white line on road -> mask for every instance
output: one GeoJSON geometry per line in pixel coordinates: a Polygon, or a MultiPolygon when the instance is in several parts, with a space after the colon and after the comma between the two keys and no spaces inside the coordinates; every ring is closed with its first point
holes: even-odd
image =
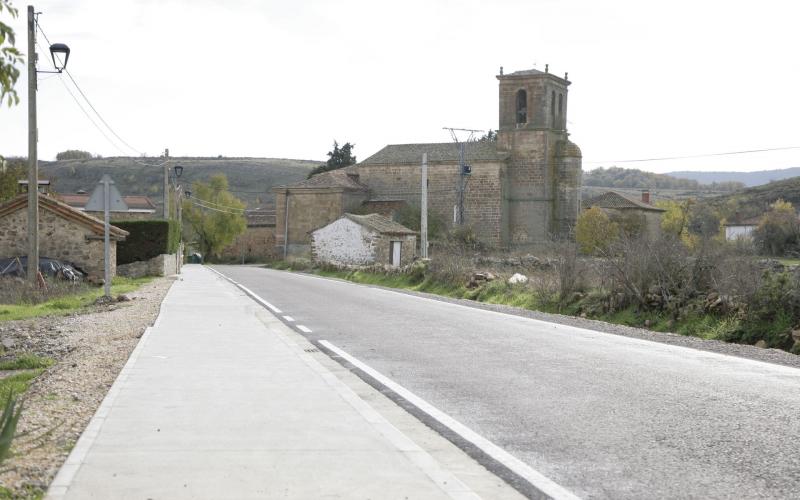
{"type": "Polygon", "coordinates": [[[312,330],[303,325],[297,325],[297,328],[303,332],[306,333],[312,333],[312,330]]]}
{"type": "Polygon", "coordinates": [[[277,314],[283,313],[282,311],[270,303],[266,301],[259,296],[243,285],[235,281],[222,273],[210,267],[206,266],[209,269],[222,277],[235,285],[244,291],[255,300],[268,308],[277,314]]]}
{"type": "Polygon", "coordinates": [[[524,478],[541,491],[555,500],[579,500],[577,496],[543,475],[498,446],[440,410],[402,386],[325,340],[321,340],[320,343],[372,377],[427,414],[466,440],[470,442],[492,458],[520,476],[524,478]]]}
{"type": "Polygon", "coordinates": [[[283,317],[286,321],[290,322],[294,322],[295,320],[291,316],[285,315],[283,317]]]}

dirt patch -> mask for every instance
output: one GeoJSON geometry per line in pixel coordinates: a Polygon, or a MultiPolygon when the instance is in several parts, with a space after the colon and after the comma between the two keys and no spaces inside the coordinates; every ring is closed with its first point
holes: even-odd
{"type": "Polygon", "coordinates": [[[18,426],[18,436],[13,445],[14,454],[0,469],[0,484],[20,498],[35,498],[38,493],[45,491],[100,404],[146,328],[156,320],[162,300],[174,280],[160,278],[127,295],[132,300],[97,307],[87,313],[0,323],[0,340],[6,351],[6,357],[26,353],[53,358],[57,362],[34,381],[24,397],[24,410],[18,426]]]}

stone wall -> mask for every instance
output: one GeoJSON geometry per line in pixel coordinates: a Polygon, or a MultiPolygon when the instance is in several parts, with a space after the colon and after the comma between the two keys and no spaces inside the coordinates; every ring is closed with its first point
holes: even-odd
{"type": "Polygon", "coordinates": [[[312,255],[315,261],[324,262],[339,265],[352,265],[361,266],[375,263],[376,254],[375,249],[375,241],[376,235],[363,226],[347,218],[342,218],[313,232],[312,237],[312,255]]]}
{"type": "Polygon", "coordinates": [[[275,232],[275,226],[250,226],[246,228],[245,232],[237,237],[234,243],[223,250],[222,257],[228,259],[241,259],[244,255],[245,261],[264,260],[274,259],[277,255],[275,232]]]}
{"type": "Polygon", "coordinates": [[[135,262],[118,266],[118,275],[132,278],[137,278],[147,276],[170,276],[178,273],[178,256],[175,254],[162,254],[148,260],[135,262]]]}
{"type": "MultiPolygon", "coordinates": [[[[39,212],[39,234],[40,256],[56,259],[71,263],[88,274],[89,279],[98,280],[104,278],[104,239],[85,226],[58,216],[54,213],[40,207],[39,212]]],[[[0,219],[0,257],[4,258],[27,255],[28,250],[27,225],[27,210],[25,206],[0,219]]],[[[116,273],[116,242],[112,238],[110,250],[111,257],[110,271],[112,278],[116,273]]]]}
{"type": "Polygon", "coordinates": [[[392,241],[401,241],[401,260],[400,265],[404,266],[411,263],[416,256],[416,235],[387,235],[383,234],[378,236],[375,240],[374,244],[375,262],[383,264],[391,264],[390,255],[391,257],[390,246],[392,241]]]}
{"type": "MultiPolygon", "coordinates": [[[[503,200],[503,193],[505,182],[505,165],[500,162],[480,162],[472,164],[472,174],[467,177],[465,192],[465,224],[472,227],[478,237],[491,246],[502,246],[505,240],[506,210],[503,200]]],[[[397,164],[395,165],[362,165],[358,166],[359,180],[370,187],[370,197],[402,199],[410,206],[419,206],[421,195],[421,165],[397,164]]],[[[454,225],[454,208],[457,204],[457,189],[460,175],[458,165],[454,163],[430,163],[428,168],[429,190],[428,202],[430,212],[442,221],[446,229],[452,229],[454,225]]]]}

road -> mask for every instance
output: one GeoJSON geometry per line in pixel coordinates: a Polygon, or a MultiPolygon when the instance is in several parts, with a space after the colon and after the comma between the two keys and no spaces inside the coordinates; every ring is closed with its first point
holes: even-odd
{"type": "Polygon", "coordinates": [[[385,375],[496,444],[563,487],[584,498],[800,498],[800,370],[782,366],[533,320],[351,283],[254,267],[214,266],[218,270],[251,290],[303,326],[309,340],[326,340],[385,375]]]}

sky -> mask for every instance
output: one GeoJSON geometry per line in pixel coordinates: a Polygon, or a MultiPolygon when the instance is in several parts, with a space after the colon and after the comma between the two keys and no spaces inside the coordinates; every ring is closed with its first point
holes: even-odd
{"type": "MultiPolygon", "coordinates": [[[[402,0],[291,0],[42,0],[35,4],[41,26],[51,42],[65,42],[72,50],[67,69],[98,112],[125,144],[103,126],[66,75],[38,75],[39,158],[49,160],[65,149],[79,149],[106,156],[158,154],[168,147],[172,156],[246,156],[324,160],[334,141],[355,143],[355,155],[363,160],[387,144],[450,141],[446,127],[493,129],[498,128],[498,73],[548,66],[554,74],[570,73],[568,130],[583,152],[584,169],[615,165],[660,172],[679,170],[761,170],[800,166],[800,149],[744,155],[630,163],[623,160],[800,146],[800,56],[799,3],[792,0],[672,0],[666,3],[635,0],[402,0]],[[72,92],[105,135],[88,120],[66,88],[72,92]]],[[[27,73],[24,69],[17,86],[22,102],[18,107],[0,107],[0,155],[27,155],[27,73]]],[[[12,0],[21,15],[11,22],[17,33],[17,46],[26,51],[25,4],[12,0]]],[[[51,69],[47,52],[40,54],[39,69],[51,69]]]]}

